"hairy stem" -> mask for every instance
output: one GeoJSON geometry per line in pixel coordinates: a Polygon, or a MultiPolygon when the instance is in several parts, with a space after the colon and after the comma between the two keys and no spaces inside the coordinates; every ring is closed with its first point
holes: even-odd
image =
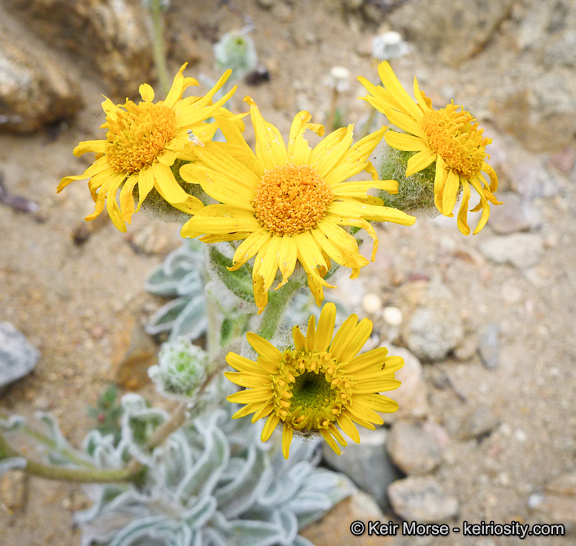
{"type": "Polygon", "coordinates": [[[149,6],[152,28],[153,56],[160,87],[166,97],[170,88],[169,76],[167,68],[165,47],[164,34],[163,35],[164,25],[163,8],[161,0],[151,0],[149,6]]]}
{"type": "Polygon", "coordinates": [[[279,290],[271,294],[270,299],[263,314],[258,333],[262,337],[269,340],[275,335],[282,322],[282,317],[287,306],[298,289],[302,285],[297,280],[290,280],[286,285],[279,290]]]}

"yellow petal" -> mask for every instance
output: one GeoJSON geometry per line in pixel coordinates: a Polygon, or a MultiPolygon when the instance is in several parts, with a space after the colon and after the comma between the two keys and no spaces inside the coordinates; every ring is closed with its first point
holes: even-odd
{"type": "Polygon", "coordinates": [[[251,332],[247,332],[247,339],[250,344],[254,349],[255,351],[266,359],[275,362],[280,362],[282,359],[282,354],[276,347],[266,340],[258,335],[251,332]]]}
{"type": "Polygon", "coordinates": [[[318,352],[323,352],[327,350],[330,345],[332,339],[336,317],[336,307],[334,303],[330,302],[326,304],[322,309],[318,323],[315,348],[314,350],[318,352]]]}
{"type": "Polygon", "coordinates": [[[293,431],[292,427],[285,425],[283,429],[282,440],[282,450],[284,458],[288,460],[289,454],[289,450],[293,435],[293,431]]]}
{"type": "Polygon", "coordinates": [[[432,163],[434,162],[437,156],[430,151],[431,150],[426,149],[415,154],[408,160],[407,165],[406,176],[410,176],[417,172],[422,171],[432,163]]]}
{"type": "Polygon", "coordinates": [[[351,334],[345,345],[341,350],[339,358],[340,362],[347,362],[354,358],[356,355],[362,348],[371,335],[373,328],[373,322],[366,318],[365,317],[356,327],[351,334]]]}
{"type": "Polygon", "coordinates": [[[428,149],[426,142],[422,138],[404,133],[400,133],[393,131],[388,131],[385,135],[385,140],[389,146],[395,149],[405,151],[420,151],[428,149]]]}
{"type": "Polygon", "coordinates": [[[422,113],[412,98],[408,94],[402,86],[393,71],[388,62],[384,61],[378,66],[378,72],[385,88],[390,91],[390,92],[402,107],[403,111],[411,116],[417,121],[421,119],[422,113]]]}
{"type": "Polygon", "coordinates": [[[454,207],[457,197],[459,189],[460,184],[460,180],[459,176],[456,172],[452,171],[448,171],[448,175],[445,184],[443,194],[443,199],[442,203],[443,211],[442,211],[445,216],[451,216],[453,215],[452,211],[454,207]]]}
{"type": "Polygon", "coordinates": [[[139,86],[139,92],[143,100],[144,101],[151,102],[154,100],[154,96],[155,96],[153,88],[148,84],[143,84],[139,86]]]}
{"type": "Polygon", "coordinates": [[[457,224],[460,231],[465,235],[469,235],[470,231],[467,221],[467,216],[469,200],[471,195],[471,192],[469,184],[467,180],[463,178],[462,183],[463,191],[462,195],[462,199],[457,217],[457,224]]]}
{"type": "Polygon", "coordinates": [[[262,432],[261,439],[263,442],[267,441],[270,437],[272,433],[280,421],[279,417],[273,414],[269,416],[267,421],[264,427],[262,432]]]}
{"type": "Polygon", "coordinates": [[[296,266],[298,254],[298,246],[295,238],[289,235],[284,235],[282,238],[282,242],[280,247],[279,254],[278,265],[283,278],[281,283],[274,289],[277,290],[287,283],[296,266]]]}
{"type": "Polygon", "coordinates": [[[84,141],[79,143],[74,149],[73,154],[78,157],[85,153],[90,152],[98,154],[102,154],[106,152],[106,148],[107,140],[92,140],[90,141],[84,141]]]}
{"type": "Polygon", "coordinates": [[[227,269],[231,271],[236,271],[246,262],[259,252],[259,251],[273,235],[265,228],[260,228],[249,235],[240,245],[235,252],[233,259],[233,266],[227,269]]]}

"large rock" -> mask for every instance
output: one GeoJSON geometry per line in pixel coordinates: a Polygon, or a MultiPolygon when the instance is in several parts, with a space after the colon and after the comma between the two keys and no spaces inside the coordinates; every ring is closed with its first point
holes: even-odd
{"type": "Polygon", "coordinates": [[[83,106],[79,85],[45,49],[32,41],[23,39],[21,34],[10,25],[0,9],[0,117],[3,121],[0,129],[23,133],[36,131],[45,125],[74,116],[83,106]]]}
{"type": "Polygon", "coordinates": [[[49,44],[54,47],[71,51],[95,68],[109,88],[110,93],[122,99],[136,94],[141,83],[149,81],[153,62],[151,46],[141,0],[5,0],[6,7],[49,44]]]}
{"type": "Polygon", "coordinates": [[[509,263],[521,269],[532,267],[539,263],[544,254],[544,241],[542,235],[531,233],[517,233],[515,234],[490,237],[481,241],[479,247],[480,251],[489,259],[497,263],[509,263]]]}
{"type": "Polygon", "coordinates": [[[0,322],[0,394],[5,386],[25,376],[34,369],[38,361],[39,355],[39,351],[29,343],[25,336],[16,329],[11,323],[5,322],[0,322]]]}
{"type": "Polygon", "coordinates": [[[433,477],[409,477],[393,483],[388,489],[389,498],[394,511],[403,519],[420,523],[437,523],[445,521],[457,515],[460,506],[457,499],[445,493],[438,482],[433,477]]]}
{"type": "Polygon", "coordinates": [[[359,444],[350,441],[346,447],[342,449],[342,455],[337,455],[327,444],[323,444],[323,457],[328,464],[337,470],[347,475],[364,491],[373,496],[380,506],[385,507],[387,504],[386,489],[392,482],[400,477],[400,473],[396,469],[389,458],[386,448],[386,441],[388,434],[388,430],[382,426],[373,431],[362,427],[358,427],[361,440],[359,444]]]}
{"type": "Polygon", "coordinates": [[[576,534],[576,473],[559,475],[558,477],[547,483],[542,492],[531,495],[528,501],[528,505],[532,512],[541,522],[549,524],[563,524],[567,533],[576,534]]]}
{"type": "Polygon", "coordinates": [[[502,22],[509,15],[513,0],[503,0],[496,2],[487,2],[480,0],[415,0],[404,4],[390,15],[388,21],[391,27],[405,35],[421,52],[434,55],[436,59],[450,65],[456,65],[476,54],[486,44],[502,22]]]}
{"type": "Polygon", "coordinates": [[[410,350],[419,358],[427,360],[441,360],[462,341],[464,334],[463,325],[455,299],[448,287],[441,282],[440,278],[436,277],[428,285],[425,293],[421,299],[418,306],[403,329],[402,334],[410,350]]]}

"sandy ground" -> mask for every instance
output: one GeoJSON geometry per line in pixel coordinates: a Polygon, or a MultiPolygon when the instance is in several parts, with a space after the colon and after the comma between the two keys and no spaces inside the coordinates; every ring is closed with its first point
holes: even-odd
{"type": "MultiPolygon", "coordinates": [[[[540,283],[531,282],[523,271],[509,265],[498,265],[476,257],[479,242],[492,234],[489,226],[477,237],[463,237],[454,223],[423,218],[411,229],[388,225],[383,231],[377,263],[363,271],[360,278],[387,302],[394,303],[396,287],[416,275],[430,277],[437,271],[454,293],[468,332],[494,322],[500,325],[500,360],[496,369],[487,369],[475,355],[468,363],[451,359],[425,367],[432,419],[444,425],[452,439],[444,451],[445,462],[436,474],[446,491],[459,498],[461,520],[532,521],[527,506],[527,497],[553,478],[576,468],[576,419],[573,408],[576,379],[574,335],[576,242],[574,180],[557,197],[536,200],[545,222],[540,231],[546,243],[545,256],[537,267],[540,283]],[[454,439],[465,415],[478,408],[487,408],[501,423],[484,441],[454,439]],[[445,373],[467,401],[462,401],[451,388],[440,388],[445,373]]],[[[178,226],[154,222],[137,213],[127,235],[122,234],[106,219],[83,246],[74,245],[71,232],[93,208],[85,182],[76,182],[58,196],[55,189],[62,175],[82,173],[88,162],[72,157],[72,148],[81,140],[100,138],[100,95],[106,91],[92,74],[82,73],[82,86],[87,106],[74,124],[63,126],[54,140],[44,133],[30,136],[0,135],[0,160],[8,189],[40,204],[37,216],[21,214],[0,204],[0,320],[14,323],[42,353],[37,369],[0,399],[1,408],[30,417],[36,409],[51,410],[60,420],[63,432],[77,445],[92,426],[85,410],[110,383],[114,337],[128,328],[135,309],[153,309],[158,301],[144,292],[143,284],[150,271],[178,242],[178,226]],[[137,253],[129,238],[145,228],[162,241],[155,254],[137,253]]],[[[375,77],[375,67],[356,52],[372,35],[324,8],[307,3],[288,21],[246,3],[256,20],[256,42],[261,61],[271,69],[271,83],[258,87],[242,86],[236,96],[252,95],[267,118],[286,133],[293,113],[305,108],[323,118],[331,92],[319,82],[332,65],[344,65],[355,74],[375,77]]],[[[79,532],[72,527],[72,510],[83,505],[78,487],[32,479],[28,481],[27,507],[11,515],[0,506],[0,545],[79,544],[79,532]]],[[[457,74],[415,54],[397,63],[399,76],[408,84],[421,68],[428,74],[428,90],[448,81],[457,86],[457,74]]],[[[474,92],[482,86],[487,93],[499,80],[480,78],[483,65],[479,58],[478,73],[461,93],[469,106],[474,107],[474,92]]],[[[354,98],[363,94],[359,84],[352,82],[348,118],[353,122],[366,112],[364,104],[354,98]]],[[[214,76],[209,44],[199,40],[202,62],[189,72],[204,71],[214,76]]],[[[216,15],[195,13],[191,7],[179,6],[183,16],[212,23],[216,15]]],[[[221,32],[239,25],[233,15],[222,13],[221,32]]],[[[489,539],[476,544],[509,544],[489,539]]],[[[567,538],[554,540],[553,544],[570,544],[567,538]]],[[[448,539],[430,544],[459,544],[448,539]]],[[[171,66],[175,70],[184,59],[175,59],[171,66]]],[[[71,56],[63,56],[64,62],[73,63],[71,56]]],[[[533,544],[553,543],[534,540],[533,544]]]]}

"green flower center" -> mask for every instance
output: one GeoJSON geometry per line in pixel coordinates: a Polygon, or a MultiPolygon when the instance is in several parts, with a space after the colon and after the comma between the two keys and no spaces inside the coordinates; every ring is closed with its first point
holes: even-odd
{"type": "Polygon", "coordinates": [[[293,350],[285,350],[278,373],[274,374],[273,379],[275,413],[284,422],[296,430],[303,431],[316,431],[329,427],[346,408],[351,399],[353,382],[341,369],[340,363],[327,352],[315,353],[293,350]]]}

